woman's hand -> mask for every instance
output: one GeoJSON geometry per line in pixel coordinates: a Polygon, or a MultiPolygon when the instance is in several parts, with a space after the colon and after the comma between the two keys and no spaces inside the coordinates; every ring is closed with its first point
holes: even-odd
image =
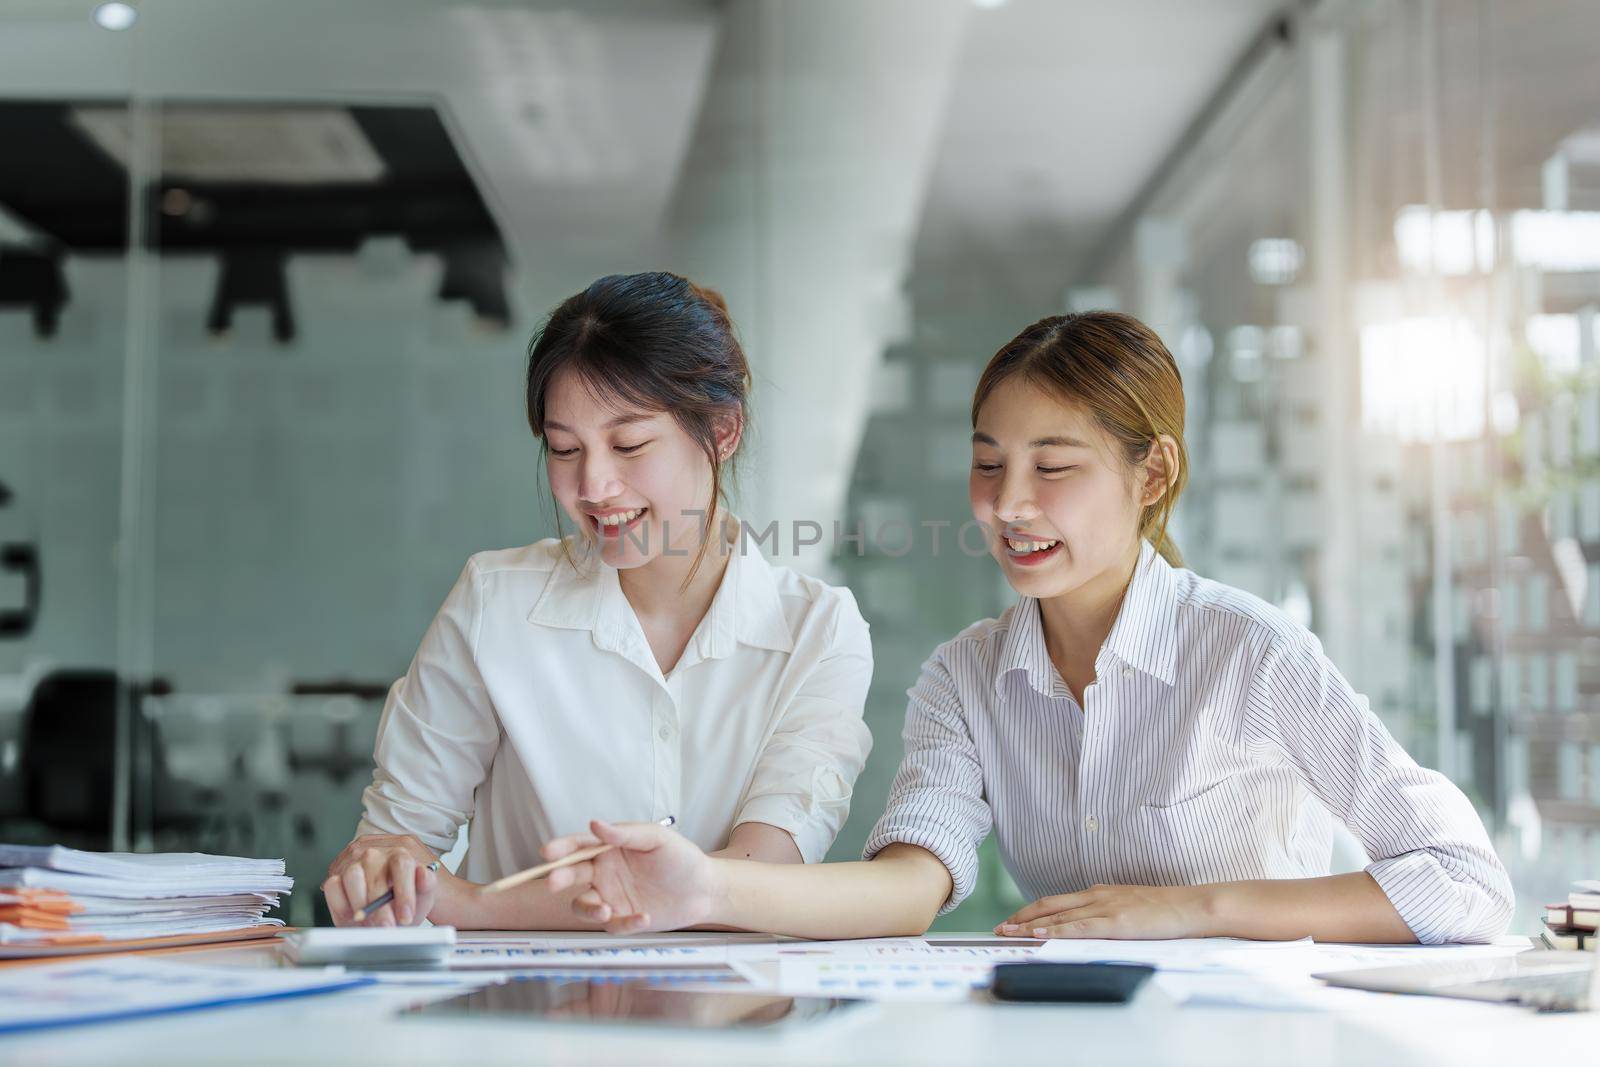
{"type": "Polygon", "coordinates": [[[1096,885],[1085,891],[1044,897],[1026,906],[994,929],[996,933],[1009,936],[1063,938],[1164,939],[1209,936],[1210,911],[1205,886],[1193,887],[1114,886],[1096,885]]]}
{"type": "Polygon", "coordinates": [[[593,858],[553,872],[547,878],[552,894],[580,884],[590,887],[573,899],[572,910],[581,919],[602,924],[609,933],[629,933],[680,928],[709,921],[718,892],[715,864],[698,847],[674,831],[651,823],[611,824],[598,820],[590,823],[592,833],[571,835],[548,842],[542,850],[546,860],[557,860],[577,850],[602,843],[616,846],[593,858]]]}
{"type": "Polygon", "coordinates": [[[437,874],[426,867],[438,857],[412,835],[369,835],[356,838],[335,858],[321,887],[336,926],[361,925],[383,927],[418,924],[446,902],[455,900],[468,885],[441,869],[437,874]],[[393,886],[394,899],[363,920],[357,917],[358,910],[393,886]]]}

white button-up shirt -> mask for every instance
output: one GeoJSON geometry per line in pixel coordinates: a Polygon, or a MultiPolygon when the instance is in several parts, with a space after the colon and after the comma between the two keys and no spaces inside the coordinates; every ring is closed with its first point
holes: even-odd
{"type": "Polygon", "coordinates": [[[1315,636],[1254,596],[1170,566],[1146,543],[1118,616],[1096,660],[1096,676],[1079,707],[1048,656],[1037,601],[1025,597],[999,619],[977,623],[935,651],[912,690],[904,731],[905,753],[885,812],[866,844],[868,858],[894,841],[919,845],[937,854],[953,876],[952,909],[972,890],[978,865],[977,848],[993,826],[1006,868],[1028,898],[1082,890],[1094,884],[1192,885],[1233,880],[1310,877],[1329,873],[1332,817],[1344,821],[1374,860],[1367,868],[1420,942],[1485,940],[1504,932],[1512,911],[1512,887],[1475,811],[1455,784],[1411,759],[1325,656],[1315,636]]]}
{"type": "MultiPolygon", "coordinates": [[[[539,862],[539,846],[554,836],[584,830],[590,817],[644,821],[675,815],[682,833],[708,851],[724,846],[734,826],[755,820],[788,830],[806,861],[820,861],[847,816],[852,787],[872,743],[862,717],[872,666],[869,631],[850,592],[768,563],[753,547],[729,546],[730,560],[711,605],[673,670],[663,676],[613,567],[566,555],[553,538],[522,548],[480,553],[470,559],[428,630],[406,675],[390,689],[374,751],[376,766],[358,833],[410,833],[442,853],[470,819],[469,848],[460,873],[474,881],[491,880],[539,862]]],[[[704,565],[721,564],[713,548],[704,565]]]]}

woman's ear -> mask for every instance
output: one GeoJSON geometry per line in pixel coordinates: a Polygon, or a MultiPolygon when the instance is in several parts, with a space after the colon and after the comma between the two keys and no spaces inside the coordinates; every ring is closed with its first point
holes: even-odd
{"type": "Polygon", "coordinates": [[[1141,507],[1148,507],[1158,502],[1176,480],[1180,461],[1176,440],[1170,435],[1157,435],[1144,464],[1144,478],[1141,494],[1141,507]]]}
{"type": "Polygon", "coordinates": [[[719,416],[715,423],[715,443],[719,462],[724,462],[733,456],[739,446],[744,426],[744,418],[742,410],[719,416]]]}

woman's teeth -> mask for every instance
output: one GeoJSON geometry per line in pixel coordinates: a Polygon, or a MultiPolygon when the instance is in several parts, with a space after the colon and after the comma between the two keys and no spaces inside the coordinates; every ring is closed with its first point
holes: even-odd
{"type": "Polygon", "coordinates": [[[1052,548],[1060,542],[1056,540],[1043,541],[1021,540],[1014,539],[1007,537],[1007,543],[1011,550],[1016,553],[1038,552],[1052,548]]]}
{"type": "Polygon", "coordinates": [[[648,509],[641,508],[602,517],[596,516],[597,523],[602,526],[615,526],[630,523],[648,509]]]}

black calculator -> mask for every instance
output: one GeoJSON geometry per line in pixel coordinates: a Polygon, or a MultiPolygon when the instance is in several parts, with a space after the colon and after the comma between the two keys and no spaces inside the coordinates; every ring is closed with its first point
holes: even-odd
{"type": "Polygon", "coordinates": [[[997,1000],[1027,1002],[1098,1003],[1125,1003],[1154,971],[1154,966],[1116,963],[1005,963],[994,968],[991,992],[997,1000]]]}

